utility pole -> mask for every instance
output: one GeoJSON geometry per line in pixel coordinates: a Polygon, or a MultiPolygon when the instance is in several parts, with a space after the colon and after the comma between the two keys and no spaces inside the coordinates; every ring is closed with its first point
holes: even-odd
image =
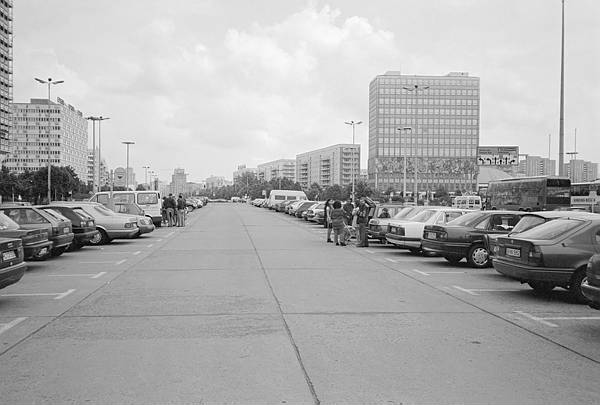
{"type": "Polygon", "coordinates": [[[561,56],[560,79],[560,101],[559,124],[559,175],[562,176],[566,175],[564,167],[564,38],[565,34],[564,19],[564,0],[562,0],[562,12],[561,35],[561,56]]]}

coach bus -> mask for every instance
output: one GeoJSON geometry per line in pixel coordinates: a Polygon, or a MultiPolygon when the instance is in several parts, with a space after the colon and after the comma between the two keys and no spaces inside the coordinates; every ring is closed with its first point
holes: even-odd
{"type": "Polygon", "coordinates": [[[595,213],[600,213],[600,197],[599,193],[600,189],[600,179],[592,182],[575,183],[571,184],[571,206],[577,208],[582,208],[595,213]]]}
{"type": "Polygon", "coordinates": [[[513,178],[490,182],[487,191],[487,209],[501,209],[527,211],[532,211],[551,210],[568,208],[571,204],[570,193],[570,181],[568,178],[549,176],[540,176],[536,177],[531,177],[513,178]]]}

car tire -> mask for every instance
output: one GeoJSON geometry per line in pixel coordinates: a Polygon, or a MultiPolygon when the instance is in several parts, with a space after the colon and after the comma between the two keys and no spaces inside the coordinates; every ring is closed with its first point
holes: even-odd
{"type": "Polygon", "coordinates": [[[444,256],[444,257],[449,263],[453,265],[457,265],[462,259],[462,257],[456,256],[444,256]]]}
{"type": "Polygon", "coordinates": [[[467,261],[471,267],[478,268],[485,268],[489,266],[490,262],[489,252],[487,250],[482,244],[478,244],[471,247],[468,252],[467,261]]]}
{"type": "Polygon", "coordinates": [[[544,281],[528,281],[528,285],[533,289],[535,293],[543,295],[548,294],[556,287],[556,285],[550,282],[544,281]]]}
{"type": "Polygon", "coordinates": [[[583,295],[581,285],[582,287],[583,282],[587,280],[586,267],[582,267],[575,272],[572,277],[570,282],[569,291],[573,299],[578,303],[582,303],[584,304],[589,303],[589,299],[583,295]]]}
{"type": "Polygon", "coordinates": [[[98,234],[93,237],[89,242],[90,245],[99,245],[108,244],[110,241],[106,232],[102,229],[98,229],[98,234]]]}
{"type": "Polygon", "coordinates": [[[44,261],[48,259],[51,255],[51,252],[49,251],[43,255],[40,255],[38,254],[32,257],[31,260],[32,261],[44,261]]]}
{"type": "Polygon", "coordinates": [[[54,248],[51,251],[51,256],[53,257],[57,257],[61,255],[66,251],[67,247],[68,246],[62,246],[64,247],[54,248]]]}

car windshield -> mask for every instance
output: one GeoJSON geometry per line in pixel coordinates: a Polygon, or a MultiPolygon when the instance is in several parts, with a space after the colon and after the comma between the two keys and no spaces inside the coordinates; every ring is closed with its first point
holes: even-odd
{"type": "Polygon", "coordinates": [[[325,207],[325,203],[321,203],[319,204],[315,207],[312,209],[324,209],[325,207]]]}
{"type": "Polygon", "coordinates": [[[19,229],[19,225],[3,213],[0,212],[0,230],[15,230],[19,229]]]}
{"type": "Polygon", "coordinates": [[[418,214],[411,218],[410,217],[411,222],[419,222],[423,223],[425,222],[435,215],[438,211],[434,210],[426,210],[422,211],[418,214]]]}
{"type": "Polygon", "coordinates": [[[523,232],[527,230],[535,227],[546,222],[545,218],[535,215],[525,215],[515,226],[511,231],[511,234],[523,232]]]}
{"type": "Polygon", "coordinates": [[[456,219],[449,222],[448,221],[448,225],[466,226],[470,226],[475,224],[479,222],[483,218],[488,215],[486,212],[477,211],[477,212],[468,213],[463,215],[456,219]]]}
{"type": "Polygon", "coordinates": [[[542,240],[551,240],[567,233],[585,223],[586,221],[574,219],[555,219],[557,220],[550,221],[536,227],[528,230],[519,234],[519,238],[542,240]]]}
{"type": "Polygon", "coordinates": [[[402,209],[397,213],[393,216],[393,219],[400,219],[405,218],[416,208],[412,207],[406,207],[402,209]]]}
{"type": "Polygon", "coordinates": [[[44,208],[43,210],[47,213],[51,215],[60,220],[67,221],[68,221],[68,218],[67,218],[59,212],[57,210],[49,208],[44,208]]]}
{"type": "Polygon", "coordinates": [[[115,212],[109,209],[102,205],[95,205],[94,208],[98,211],[102,213],[102,215],[107,216],[111,216],[115,214],[115,212]]]}
{"type": "Polygon", "coordinates": [[[93,215],[87,212],[83,209],[81,208],[73,208],[73,211],[83,218],[86,219],[92,219],[94,218],[93,215]]]}

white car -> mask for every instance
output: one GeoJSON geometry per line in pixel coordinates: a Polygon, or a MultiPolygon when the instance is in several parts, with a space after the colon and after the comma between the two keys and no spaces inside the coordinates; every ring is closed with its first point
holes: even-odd
{"type": "Polygon", "coordinates": [[[467,209],[445,208],[430,208],[422,211],[418,214],[407,221],[395,221],[389,224],[389,231],[386,235],[386,240],[391,243],[400,248],[409,250],[414,253],[420,251],[423,235],[425,225],[443,225],[450,221],[455,219],[468,212],[473,212],[467,209]]]}

